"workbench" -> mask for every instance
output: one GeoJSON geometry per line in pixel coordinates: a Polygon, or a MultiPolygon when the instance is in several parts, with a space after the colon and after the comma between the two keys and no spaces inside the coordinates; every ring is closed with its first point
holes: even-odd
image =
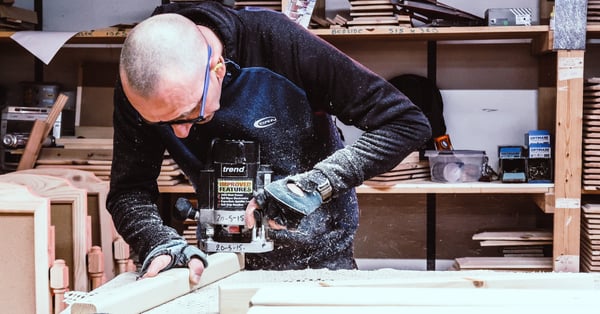
{"type": "MultiPolygon", "coordinates": [[[[414,299],[399,295],[391,298],[390,303],[395,303],[412,314],[416,308],[426,309],[430,307],[438,307],[447,311],[448,307],[439,307],[443,305],[470,309],[469,314],[476,310],[488,313],[485,309],[492,309],[492,313],[508,308],[517,309],[516,313],[523,313],[524,308],[533,307],[541,312],[554,306],[564,309],[576,303],[578,309],[590,309],[594,303],[600,287],[600,275],[593,273],[566,273],[542,272],[528,273],[485,271],[412,271],[388,269],[370,270],[344,270],[332,271],[324,269],[309,269],[293,271],[241,271],[150,309],[144,313],[158,314],[179,313],[229,314],[236,313],[246,313],[250,299],[254,300],[258,293],[266,289],[273,290],[272,293],[289,289],[292,296],[295,290],[305,292],[300,295],[306,296],[319,291],[333,293],[337,288],[349,293],[366,292],[360,300],[352,301],[367,306],[369,302],[376,302],[381,296],[367,292],[380,291],[384,293],[403,291],[411,295],[414,299]],[[558,293],[564,297],[555,298],[558,293]],[[477,295],[486,296],[481,298],[474,297],[477,295]]],[[[116,288],[135,279],[136,273],[124,273],[94,291],[98,292],[116,288]]],[[[332,312],[344,304],[330,298],[328,306],[332,312]]],[[[383,307],[379,304],[370,304],[372,309],[383,307]]]]}

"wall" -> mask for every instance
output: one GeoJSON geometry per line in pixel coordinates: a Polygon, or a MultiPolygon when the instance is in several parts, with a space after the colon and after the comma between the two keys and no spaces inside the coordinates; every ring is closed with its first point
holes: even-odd
{"type": "MultiPolygon", "coordinates": [[[[161,4],[161,0],[79,0],[75,1],[63,0],[54,0],[50,1],[43,1],[43,31],[82,31],[108,27],[117,24],[125,24],[138,22],[150,15],[155,7],[161,4]]],[[[31,10],[34,10],[34,0],[15,0],[14,6],[31,10]]]]}

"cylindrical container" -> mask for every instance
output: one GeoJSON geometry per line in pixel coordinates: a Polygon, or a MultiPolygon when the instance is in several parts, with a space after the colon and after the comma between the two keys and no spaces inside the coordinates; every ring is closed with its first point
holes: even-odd
{"type": "MultiPolygon", "coordinates": [[[[3,136],[2,140],[3,144],[6,148],[21,148],[25,147],[29,138],[29,133],[10,133],[3,136]]],[[[46,137],[46,138],[42,144],[42,147],[51,147],[56,145],[56,141],[54,136],[50,135],[46,137]]]]}

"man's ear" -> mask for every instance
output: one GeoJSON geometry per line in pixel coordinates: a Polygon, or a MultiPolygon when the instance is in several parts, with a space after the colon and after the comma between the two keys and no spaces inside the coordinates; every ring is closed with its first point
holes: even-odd
{"type": "Polygon", "coordinates": [[[219,80],[222,80],[226,74],[226,67],[224,58],[221,56],[219,56],[218,61],[213,70],[216,74],[219,80]]]}

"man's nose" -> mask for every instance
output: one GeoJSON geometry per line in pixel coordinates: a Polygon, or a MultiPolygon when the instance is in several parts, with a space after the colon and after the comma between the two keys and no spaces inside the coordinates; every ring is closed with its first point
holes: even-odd
{"type": "Polygon", "coordinates": [[[192,123],[183,123],[185,124],[181,124],[173,125],[171,126],[175,134],[178,138],[186,138],[189,134],[189,132],[192,126],[192,123]]]}

